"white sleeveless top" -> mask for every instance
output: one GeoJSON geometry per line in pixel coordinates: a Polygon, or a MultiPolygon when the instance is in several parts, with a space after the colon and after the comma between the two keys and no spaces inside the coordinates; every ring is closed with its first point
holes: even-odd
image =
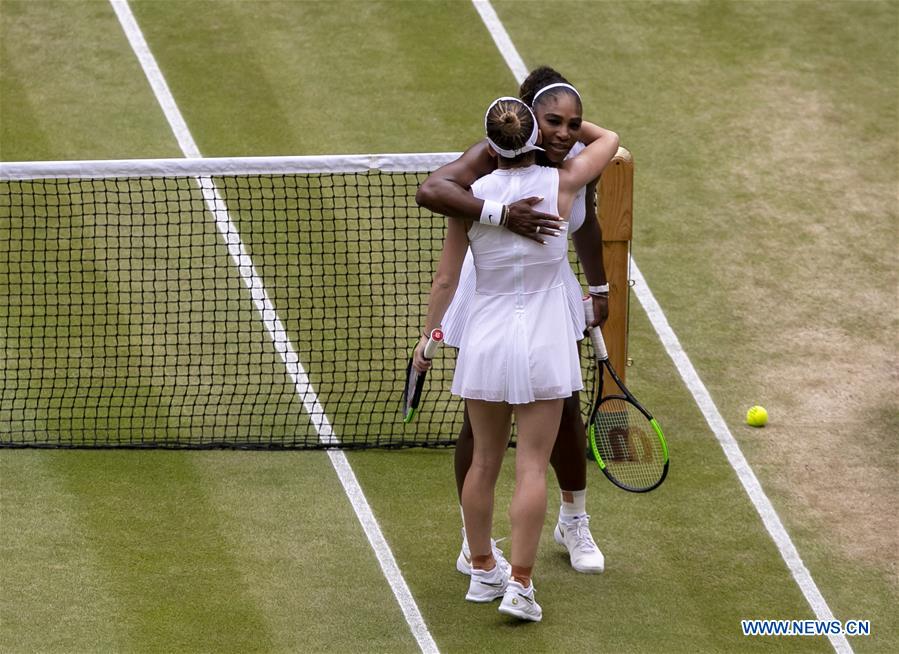
{"type": "MultiPolygon", "coordinates": [[[[501,228],[474,223],[468,233],[475,271],[475,291],[470,299],[451,391],[465,398],[517,404],[568,397],[583,387],[576,341],[583,327],[574,328],[567,305],[565,271],[570,269],[567,263],[567,238],[550,239],[543,245],[501,228]]],[[[545,198],[534,208],[549,213],[558,214],[558,169],[535,166],[498,171],[476,181],[472,188],[475,196],[507,204],[532,195],[545,198]]]]}
{"type": "MultiPolygon", "coordinates": [[[[458,347],[462,340],[464,326],[466,321],[469,304],[475,291],[475,269],[472,254],[469,249],[464,261],[455,295],[444,316],[441,324],[444,335],[444,343],[453,347],[458,347]]],[[[569,264],[563,276],[567,292],[567,302],[572,321],[578,333],[577,339],[583,338],[583,313],[582,298],[584,294],[576,275],[569,264]]],[[[568,223],[568,236],[583,226],[586,215],[586,208],[585,204],[586,186],[579,190],[574,199],[568,223]]],[[[573,146],[566,159],[578,155],[586,146],[579,142],[573,146]]],[[[544,240],[567,240],[563,234],[558,237],[548,237],[544,240]]]]}

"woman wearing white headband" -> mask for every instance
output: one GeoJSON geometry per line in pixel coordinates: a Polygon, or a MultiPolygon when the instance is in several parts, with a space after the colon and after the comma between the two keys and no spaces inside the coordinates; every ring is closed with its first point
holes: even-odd
{"type": "MultiPolygon", "coordinates": [[[[452,392],[465,398],[474,431],[473,461],[464,481],[462,504],[471,555],[471,577],[466,600],[485,603],[501,597],[500,611],[524,620],[540,621],[543,612],[535,600],[531,577],[546,509],[546,470],[557,434],[564,400],[582,388],[577,343],[584,325],[571,321],[564,279],[567,265],[567,239],[550,239],[543,244],[482,223],[450,218],[441,266],[431,290],[425,333],[438,326],[452,299],[469,243],[477,272],[477,290],[471,302],[457,360],[452,392]],[[517,423],[516,482],[510,512],[512,530],[511,573],[496,560],[491,540],[494,488],[508,443],[513,412],[517,423]]],[[[515,98],[502,98],[491,104],[484,119],[490,151],[497,159],[498,169],[473,184],[472,193],[486,201],[506,204],[528,197],[540,197],[536,209],[557,215],[568,215],[579,189],[599,175],[617,151],[618,136],[594,125],[584,125],[585,140],[592,142],[578,155],[557,168],[534,165],[540,134],[536,119],[526,104],[515,98]]],[[[415,352],[414,366],[421,371],[431,364],[420,355],[426,342],[423,338],[415,352]]]]}
{"type": "MultiPolygon", "coordinates": [[[[585,457],[586,437],[578,392],[565,400],[558,434],[551,460],[560,490],[560,510],[554,536],[568,551],[572,567],[582,573],[598,573],[604,569],[604,558],[589,529],[589,517],[586,510],[587,463],[585,457]]],[[[587,135],[582,132],[582,108],[579,94],[560,73],[548,67],[540,67],[531,72],[520,88],[520,98],[534,109],[542,135],[545,152],[537,152],[538,163],[557,167],[569,156],[583,149],[587,135]]],[[[491,157],[485,140],[468,149],[458,160],[434,172],[422,186],[417,196],[419,203],[437,213],[478,221],[487,203],[471,194],[470,187],[477,179],[492,172],[496,166],[496,157],[491,157]]],[[[571,235],[593,297],[596,324],[603,324],[608,314],[608,292],[602,257],[602,237],[596,216],[595,185],[593,181],[580,191],[573,204],[566,232],[571,235]]],[[[535,197],[508,204],[506,228],[541,242],[553,240],[559,231],[559,218],[534,209],[535,197]]],[[[443,320],[446,343],[457,348],[461,340],[469,306],[474,293],[474,266],[469,256],[465,262],[456,294],[443,320]]],[[[469,417],[466,410],[454,453],[457,488],[460,501],[465,478],[471,464],[473,441],[469,417]]],[[[569,309],[575,322],[582,320],[581,299],[583,292],[571,268],[566,271],[566,283],[569,293],[569,309]]],[[[457,571],[470,574],[470,552],[463,528],[462,546],[456,562],[457,571]]],[[[505,565],[501,550],[494,548],[494,555],[505,565]]]]}

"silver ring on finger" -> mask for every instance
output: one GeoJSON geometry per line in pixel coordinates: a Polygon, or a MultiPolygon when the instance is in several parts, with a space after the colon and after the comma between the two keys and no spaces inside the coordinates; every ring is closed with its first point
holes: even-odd
{"type": "Polygon", "coordinates": [[[535,234],[540,234],[541,232],[541,227],[539,226],[537,226],[535,232],[535,234]]]}

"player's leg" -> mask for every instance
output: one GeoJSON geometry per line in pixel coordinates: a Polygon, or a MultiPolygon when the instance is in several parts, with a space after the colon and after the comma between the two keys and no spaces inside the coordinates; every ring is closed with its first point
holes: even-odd
{"type": "Polygon", "coordinates": [[[585,428],[580,409],[579,392],[564,400],[559,429],[559,434],[554,445],[550,461],[556,475],[560,489],[567,491],[584,491],[587,485],[586,474],[587,468],[585,454],[587,441],[585,428]]]}
{"type": "Polygon", "coordinates": [[[495,486],[509,439],[511,424],[511,406],[503,403],[468,400],[469,412],[474,433],[474,444],[471,465],[466,476],[462,493],[462,503],[466,529],[473,562],[479,557],[492,556],[490,542],[495,486]]]}
{"type": "Polygon", "coordinates": [[[473,433],[471,425],[467,402],[466,401],[463,416],[463,423],[457,438],[454,455],[454,463],[457,492],[461,504],[462,491],[466,475],[471,465],[473,448],[473,433]]]}
{"type": "Polygon", "coordinates": [[[466,531],[471,553],[471,579],[466,599],[477,602],[487,602],[502,596],[507,584],[507,572],[494,557],[491,536],[493,517],[495,487],[509,439],[511,426],[511,406],[507,404],[474,400],[467,400],[468,408],[474,436],[471,465],[465,477],[461,497],[466,531]]]}
{"type": "MultiPolygon", "coordinates": [[[[516,479],[510,511],[512,542],[512,554],[511,559],[513,570],[532,567],[535,560],[541,531],[546,511],[546,472],[558,427],[562,406],[562,400],[546,400],[524,405],[516,405],[515,410],[518,429],[516,452],[516,479]]],[[[528,574],[520,579],[525,582],[529,578],[528,574]]]]}
{"type": "MultiPolygon", "coordinates": [[[[454,463],[457,489],[460,505],[460,514],[462,513],[461,504],[462,492],[466,476],[471,465],[474,442],[471,422],[466,402],[463,417],[463,423],[458,436],[454,456],[454,463]]],[[[460,551],[456,563],[456,569],[461,573],[467,575],[471,574],[471,555],[464,525],[464,518],[463,516],[462,541],[460,551]]],[[[508,571],[509,565],[503,554],[502,550],[497,547],[495,541],[491,539],[492,548],[494,557],[503,568],[508,571]]]]}
{"type": "Polygon", "coordinates": [[[516,479],[510,511],[512,546],[511,555],[512,577],[500,607],[501,611],[523,619],[539,620],[543,612],[534,599],[534,590],[531,578],[547,506],[546,472],[557,432],[562,410],[562,400],[548,400],[515,407],[517,427],[516,464],[516,479]]]}
{"type": "Polygon", "coordinates": [[[558,436],[552,452],[551,462],[557,478],[561,495],[560,511],[554,534],[555,540],[568,549],[572,567],[581,573],[598,573],[604,570],[604,556],[594,541],[589,528],[589,516],[586,510],[586,475],[587,465],[585,454],[587,440],[585,427],[580,409],[579,393],[564,400],[558,436]]]}

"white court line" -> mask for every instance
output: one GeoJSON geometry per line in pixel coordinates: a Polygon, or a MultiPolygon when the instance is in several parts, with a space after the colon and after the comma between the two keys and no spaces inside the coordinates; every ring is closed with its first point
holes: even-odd
{"type": "MultiPolygon", "coordinates": [[[[672,329],[661,307],[654,297],[636,263],[632,260],[632,275],[635,293],[672,361],[722,447],[728,461],[738,477],[798,586],[819,620],[833,622],[834,616],[804,563],[774,508],[703,383],[672,329]]],[[[519,85],[523,82],[528,72],[520,56],[492,6],[488,0],[472,0],[519,85]]],[[[843,634],[828,634],[832,647],[841,654],[850,654],[853,650],[843,634]]]]}
{"type": "MultiPolygon", "coordinates": [[[[295,350],[230,217],[226,206],[210,177],[198,177],[198,181],[207,206],[214,217],[218,229],[227,244],[229,253],[251,295],[254,304],[294,384],[295,389],[317,430],[321,443],[336,444],[337,439],[295,350]]],[[[409,626],[422,652],[437,653],[438,649],[417,606],[357,479],[344,453],[338,450],[329,450],[328,455],[333,466],[409,626]]],[[[109,0],[185,156],[191,158],[202,157],[136,21],[126,0],[109,0]]]]}

